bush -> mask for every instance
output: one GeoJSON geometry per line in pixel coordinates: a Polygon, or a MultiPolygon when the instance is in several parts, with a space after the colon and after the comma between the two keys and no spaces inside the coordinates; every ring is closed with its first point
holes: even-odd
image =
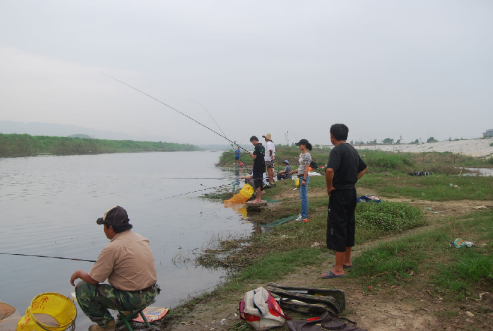
{"type": "Polygon", "coordinates": [[[359,203],[356,210],[357,226],[364,229],[379,230],[388,233],[394,232],[399,232],[421,226],[426,224],[422,211],[418,208],[405,203],[383,202],[380,203],[369,202],[365,203],[359,203]]]}

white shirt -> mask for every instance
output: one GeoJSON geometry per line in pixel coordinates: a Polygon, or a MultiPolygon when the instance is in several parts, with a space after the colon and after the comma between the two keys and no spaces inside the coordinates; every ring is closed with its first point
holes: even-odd
{"type": "Polygon", "coordinates": [[[275,146],[273,142],[271,141],[267,141],[266,144],[265,161],[272,161],[274,158],[275,160],[275,146]],[[272,150],[272,159],[270,155],[270,154],[270,150],[272,150]]]}

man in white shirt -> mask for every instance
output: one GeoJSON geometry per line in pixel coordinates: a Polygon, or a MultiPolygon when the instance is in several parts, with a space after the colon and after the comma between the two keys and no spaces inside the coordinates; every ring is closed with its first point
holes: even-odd
{"type": "Polygon", "coordinates": [[[265,161],[267,170],[269,177],[269,184],[273,184],[274,182],[274,170],[275,150],[275,146],[271,138],[271,134],[267,133],[269,134],[267,134],[263,136],[266,142],[265,151],[265,161]]]}

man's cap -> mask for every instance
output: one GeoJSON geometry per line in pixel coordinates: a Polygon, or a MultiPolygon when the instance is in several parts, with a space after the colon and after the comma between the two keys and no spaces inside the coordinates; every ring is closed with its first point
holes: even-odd
{"type": "Polygon", "coordinates": [[[271,135],[269,132],[268,134],[261,136],[267,139],[268,140],[273,140],[271,139],[271,135]]]}
{"type": "Polygon", "coordinates": [[[284,160],[283,163],[289,164],[289,161],[288,160],[284,160]]]}
{"type": "Polygon", "coordinates": [[[298,146],[301,145],[305,145],[305,146],[310,143],[308,141],[307,139],[301,139],[298,143],[294,143],[298,146]]]}
{"type": "Polygon", "coordinates": [[[105,223],[111,225],[119,226],[123,225],[128,224],[129,220],[128,215],[125,209],[119,206],[115,206],[110,209],[106,212],[102,218],[98,218],[96,222],[96,223],[100,225],[105,223]]]}

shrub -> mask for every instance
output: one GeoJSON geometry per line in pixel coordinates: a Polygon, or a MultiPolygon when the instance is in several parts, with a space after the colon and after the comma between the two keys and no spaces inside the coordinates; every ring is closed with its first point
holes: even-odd
{"type": "Polygon", "coordinates": [[[379,230],[387,233],[394,232],[399,232],[421,226],[426,224],[422,211],[418,208],[404,203],[384,202],[378,203],[368,202],[366,203],[359,203],[356,210],[357,226],[361,228],[376,230],[379,230]]]}

